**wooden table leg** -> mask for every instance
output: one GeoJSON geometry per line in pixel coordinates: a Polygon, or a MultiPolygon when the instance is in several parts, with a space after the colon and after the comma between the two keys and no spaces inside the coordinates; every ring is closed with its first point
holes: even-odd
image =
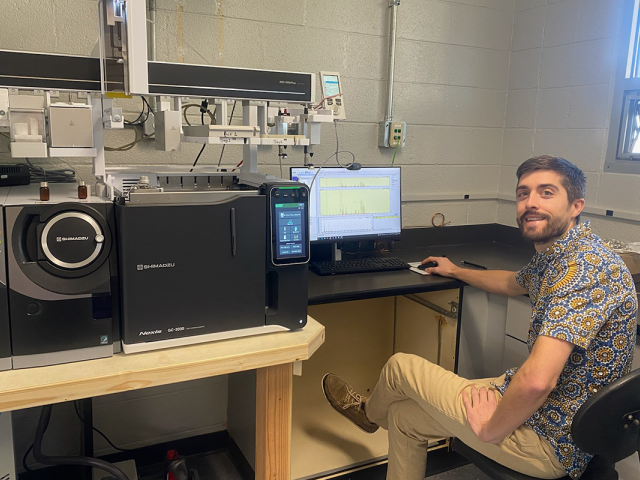
{"type": "Polygon", "coordinates": [[[292,394],[292,363],[258,369],[256,376],[256,441],[255,480],[290,480],[291,450],[292,394]]]}

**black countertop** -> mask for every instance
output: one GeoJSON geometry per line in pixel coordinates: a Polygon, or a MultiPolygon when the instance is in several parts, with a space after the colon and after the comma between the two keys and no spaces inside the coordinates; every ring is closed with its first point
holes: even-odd
{"type": "MultiPolygon", "coordinates": [[[[485,266],[489,269],[517,271],[529,262],[535,251],[532,246],[517,241],[517,237],[507,227],[480,229],[476,225],[469,228],[460,227],[450,229],[452,233],[446,239],[439,231],[437,241],[447,240],[442,244],[433,244],[433,229],[417,229],[409,233],[407,242],[402,241],[394,245],[392,252],[386,255],[400,258],[407,262],[417,262],[429,256],[446,256],[458,266],[463,260],[485,266]],[[496,236],[504,242],[498,241],[489,241],[496,236]],[[474,243],[472,238],[478,238],[480,242],[474,243]]],[[[421,275],[408,270],[324,276],[309,272],[308,304],[312,305],[370,298],[458,288],[465,284],[460,281],[435,275],[421,275]]]]}

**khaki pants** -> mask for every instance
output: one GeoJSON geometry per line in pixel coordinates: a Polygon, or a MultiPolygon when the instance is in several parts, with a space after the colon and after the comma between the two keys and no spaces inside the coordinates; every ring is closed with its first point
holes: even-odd
{"type": "Polygon", "coordinates": [[[559,462],[550,443],[540,437],[530,427],[522,426],[499,444],[491,444],[480,441],[469,427],[461,394],[470,385],[483,386],[499,394],[489,382],[501,382],[501,379],[466,380],[418,356],[399,353],[391,357],[383,369],[378,382],[365,406],[367,417],[388,431],[389,445],[389,456],[387,480],[424,480],[427,457],[426,448],[429,440],[452,436],[457,437],[473,449],[509,468],[537,478],[554,479],[564,477],[566,473],[559,462]]]}

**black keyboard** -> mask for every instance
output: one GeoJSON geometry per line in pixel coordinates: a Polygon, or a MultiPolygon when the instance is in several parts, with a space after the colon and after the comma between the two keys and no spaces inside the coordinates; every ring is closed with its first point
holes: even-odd
{"type": "Polygon", "coordinates": [[[318,275],[324,275],[345,274],[395,270],[408,269],[410,266],[398,258],[390,257],[384,258],[369,258],[355,259],[336,261],[323,261],[310,263],[310,269],[318,275]]]}

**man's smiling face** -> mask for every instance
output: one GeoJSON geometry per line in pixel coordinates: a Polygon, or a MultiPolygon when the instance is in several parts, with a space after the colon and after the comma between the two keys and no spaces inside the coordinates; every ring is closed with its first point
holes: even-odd
{"type": "Polygon", "coordinates": [[[516,191],[517,222],[524,238],[533,242],[538,253],[543,251],[557,239],[574,226],[576,217],[580,214],[584,205],[584,199],[577,199],[573,202],[569,202],[566,190],[562,183],[562,176],[551,170],[535,170],[521,176],[516,191]]]}

